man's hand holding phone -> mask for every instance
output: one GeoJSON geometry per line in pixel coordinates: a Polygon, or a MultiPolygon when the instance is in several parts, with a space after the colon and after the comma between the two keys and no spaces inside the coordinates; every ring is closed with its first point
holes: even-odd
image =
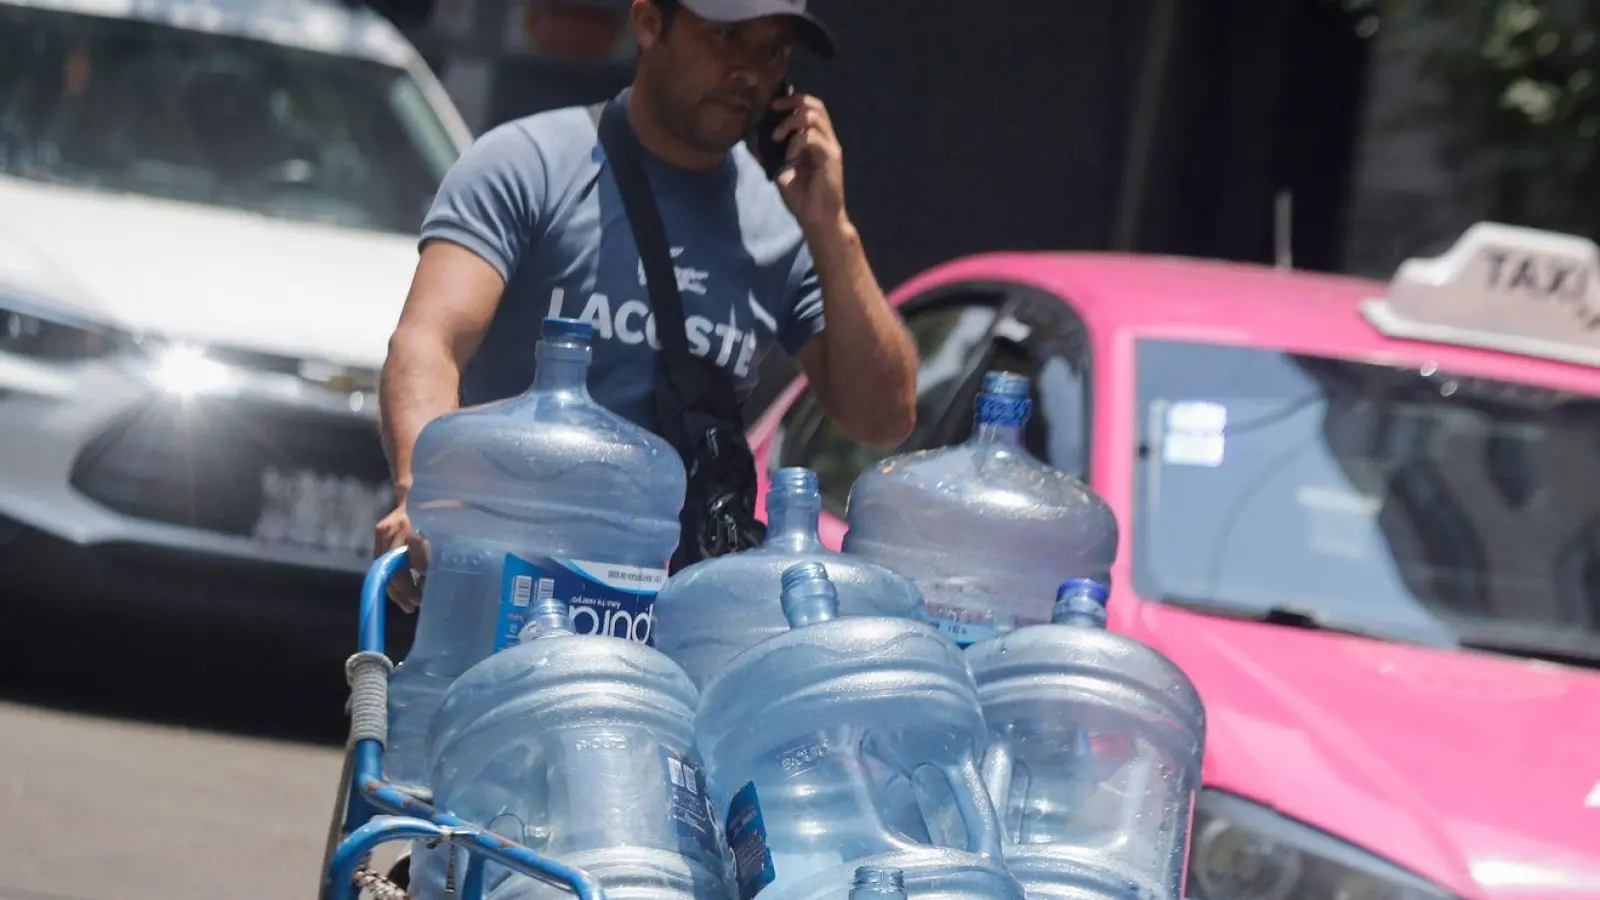
{"type": "Polygon", "coordinates": [[[778,173],[776,182],[786,204],[808,236],[840,225],[845,215],[844,181],[842,165],[842,149],[825,105],[816,97],[797,92],[776,98],[772,104],[772,111],[782,116],[771,135],[776,142],[787,145],[786,159],[789,165],[778,173]]]}

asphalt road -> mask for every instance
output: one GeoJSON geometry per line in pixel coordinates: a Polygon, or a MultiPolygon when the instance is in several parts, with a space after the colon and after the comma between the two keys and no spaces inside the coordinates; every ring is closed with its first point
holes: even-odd
{"type": "Polygon", "coordinates": [[[344,686],[339,657],[308,658],[288,644],[206,621],[62,621],[62,616],[19,614],[6,597],[0,629],[0,900],[211,900],[221,897],[312,898],[341,764],[344,686]]]}

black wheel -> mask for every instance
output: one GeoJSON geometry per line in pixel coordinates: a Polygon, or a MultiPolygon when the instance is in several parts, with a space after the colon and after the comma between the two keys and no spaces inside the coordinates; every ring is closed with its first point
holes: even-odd
{"type": "Polygon", "coordinates": [[[396,886],[404,890],[408,890],[410,886],[410,853],[406,854],[396,861],[387,874],[387,879],[396,886]]]}

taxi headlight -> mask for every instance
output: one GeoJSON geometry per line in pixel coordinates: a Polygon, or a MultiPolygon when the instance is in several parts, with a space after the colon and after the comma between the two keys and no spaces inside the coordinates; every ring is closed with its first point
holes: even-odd
{"type": "Polygon", "coordinates": [[[118,345],[118,336],[114,332],[82,323],[71,322],[68,317],[56,316],[34,310],[0,296],[0,353],[47,361],[66,362],[96,358],[106,355],[118,345]]]}
{"type": "Polygon", "coordinates": [[[1191,900],[1455,900],[1454,895],[1420,877],[1351,844],[1257,804],[1229,794],[1204,790],[1196,805],[1190,853],[1187,894],[1191,900]]]}

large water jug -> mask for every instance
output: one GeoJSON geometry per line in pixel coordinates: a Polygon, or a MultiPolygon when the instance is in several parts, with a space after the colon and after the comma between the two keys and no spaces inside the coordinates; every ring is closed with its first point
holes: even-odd
{"type": "MultiPolygon", "coordinates": [[[[534,618],[517,645],[484,660],[457,679],[438,708],[428,738],[436,805],[548,857],[590,872],[610,897],[637,897],[652,900],[726,900],[728,871],[693,734],[697,689],[679,667],[653,647],[605,636],[573,633],[574,619],[563,600],[546,597],[529,604],[534,618]]],[[[571,896],[562,891],[491,864],[486,873],[491,898],[571,896]]],[[[413,897],[441,897],[449,850],[425,851],[413,867],[413,897]]],[[[464,869],[465,854],[457,852],[457,884],[464,869]]]]}
{"type": "Polygon", "coordinates": [[[978,685],[990,736],[983,772],[1002,823],[1007,863],[1033,900],[1177,900],[1182,896],[1192,808],[1200,782],[1205,729],[1204,707],[1191,681],[1167,658],[1142,642],[1105,630],[1107,589],[1095,581],[1076,579],[1061,586],[1049,625],[1026,627],[973,645],[965,651],[978,685]]]}
{"type": "Polygon", "coordinates": [[[901,868],[908,884],[960,878],[962,872],[986,872],[990,885],[1010,885],[1013,891],[992,896],[1021,898],[1020,889],[1003,868],[995,815],[977,767],[986,734],[975,686],[957,646],[931,625],[902,617],[838,617],[837,594],[822,563],[806,562],[787,569],[782,576],[781,608],[791,628],[741,653],[706,685],[696,719],[696,740],[705,760],[711,797],[724,818],[739,897],[800,898],[816,895],[839,896],[857,864],[901,868]]]}
{"type": "Polygon", "coordinates": [[[577,630],[649,642],[655,594],[666,579],[666,564],[676,547],[686,479],[681,459],[667,442],[595,403],[586,389],[593,331],[588,322],[546,318],[536,350],[537,376],[529,391],[516,397],[450,413],[431,422],[417,439],[407,509],[413,525],[430,543],[429,564],[413,649],[389,679],[390,726],[384,773],[392,783],[427,788],[423,742],[430,717],[452,681],[473,664],[516,641],[532,599],[554,597],[571,601],[577,630]]]}
{"type": "Polygon", "coordinates": [[[1106,503],[1079,481],[1027,454],[1020,439],[1031,408],[1029,379],[1009,372],[988,372],[977,400],[974,435],[960,445],[891,457],[858,476],[848,499],[849,528],[843,549],[907,575],[922,590],[929,610],[943,629],[962,645],[1017,627],[1049,621],[1049,596],[1060,583],[1070,577],[1106,578],[1117,551],[1117,523],[1106,503]]]}
{"type": "Polygon", "coordinates": [[[921,593],[910,581],[884,567],[830,549],[822,544],[817,531],[822,505],[816,472],[803,468],[783,468],[774,473],[767,497],[768,533],[761,547],[700,562],[671,575],[656,599],[655,646],[676,660],[701,687],[739,652],[788,629],[778,598],[783,570],[803,561],[821,562],[838,594],[839,614],[927,618],[921,593]]]}

